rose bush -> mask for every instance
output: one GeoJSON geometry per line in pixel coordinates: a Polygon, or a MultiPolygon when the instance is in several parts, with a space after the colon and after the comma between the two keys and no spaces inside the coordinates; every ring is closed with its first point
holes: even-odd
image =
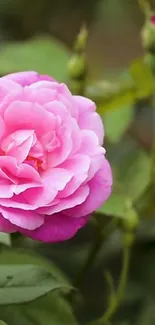
{"type": "Polygon", "coordinates": [[[14,232],[18,231],[34,239],[46,242],[57,242],[71,238],[87,221],[90,214],[98,208],[110,195],[112,183],[111,169],[105,157],[105,150],[102,146],[104,133],[101,118],[95,111],[95,104],[89,99],[71,94],[66,85],[58,83],[48,76],[40,76],[34,72],[25,72],[8,75],[0,79],[0,232],[14,232]]]}

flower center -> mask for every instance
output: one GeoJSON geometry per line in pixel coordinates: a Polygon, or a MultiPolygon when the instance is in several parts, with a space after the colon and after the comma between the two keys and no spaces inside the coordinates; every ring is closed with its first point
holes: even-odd
{"type": "Polygon", "coordinates": [[[40,159],[30,156],[28,156],[26,160],[26,162],[27,162],[36,169],[38,170],[42,168],[42,161],[40,159]]]}

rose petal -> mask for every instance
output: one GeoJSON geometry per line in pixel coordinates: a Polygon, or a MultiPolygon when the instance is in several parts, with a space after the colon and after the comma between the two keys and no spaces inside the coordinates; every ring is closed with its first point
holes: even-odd
{"type": "Polygon", "coordinates": [[[112,175],[110,166],[106,158],[102,167],[96,174],[92,180],[89,183],[90,190],[89,195],[83,204],[80,205],[71,209],[67,209],[64,213],[70,216],[79,217],[77,218],[82,217],[88,215],[89,215],[101,206],[108,198],[110,196],[112,184],[112,175]]]}
{"type": "Polygon", "coordinates": [[[79,114],[79,116],[84,113],[89,112],[94,112],[96,110],[96,106],[94,102],[91,100],[85,97],[79,96],[75,96],[75,95],[73,96],[75,104],[77,107],[79,114]]]}
{"type": "Polygon", "coordinates": [[[9,208],[5,208],[1,206],[0,207],[0,212],[5,219],[10,221],[12,224],[28,230],[33,230],[41,226],[44,222],[44,217],[33,211],[26,211],[18,209],[9,208]]]}
{"type": "Polygon", "coordinates": [[[20,232],[25,235],[31,237],[32,239],[41,241],[46,242],[59,242],[70,239],[71,238],[76,234],[79,229],[85,225],[87,221],[87,217],[83,218],[77,218],[79,219],[69,217],[64,215],[64,214],[59,213],[54,215],[45,217],[45,220],[43,225],[35,230],[31,231],[20,229],[20,232]]]}
{"type": "Polygon", "coordinates": [[[53,206],[46,207],[40,208],[38,210],[39,213],[44,214],[50,215],[64,210],[68,208],[71,208],[76,206],[79,205],[85,201],[89,194],[89,189],[88,185],[83,185],[85,186],[81,186],[75,193],[70,196],[66,198],[60,200],[60,202],[53,206]]]}
{"type": "Polygon", "coordinates": [[[34,141],[34,131],[30,130],[18,130],[10,135],[2,141],[1,147],[7,156],[10,156],[16,158],[17,162],[20,164],[26,159],[28,155],[34,141]]]}
{"type": "Polygon", "coordinates": [[[93,131],[97,136],[99,140],[99,145],[102,145],[103,141],[104,133],[103,125],[100,115],[95,112],[89,112],[87,113],[88,114],[84,113],[80,115],[78,123],[81,129],[87,129],[93,131]]]}
{"type": "Polygon", "coordinates": [[[0,216],[0,232],[8,233],[12,233],[18,231],[18,228],[14,225],[10,223],[10,221],[5,219],[5,217],[4,219],[1,213],[0,216]]]}
{"type": "Polygon", "coordinates": [[[94,155],[105,154],[105,149],[103,147],[99,146],[99,142],[98,138],[94,132],[90,130],[82,130],[81,133],[81,144],[80,151],[81,153],[93,156],[94,155]]]}
{"type": "Polygon", "coordinates": [[[26,102],[14,101],[6,110],[4,116],[4,120],[8,128],[10,133],[11,133],[17,130],[35,130],[36,136],[40,136],[46,132],[50,131],[54,126],[54,122],[51,114],[48,112],[41,106],[39,104],[26,102]]]}
{"type": "Polygon", "coordinates": [[[60,191],[57,197],[59,198],[63,198],[68,196],[74,193],[79,187],[86,179],[87,178],[90,165],[90,159],[88,156],[77,154],[62,164],[62,167],[69,171],[73,173],[74,176],[72,178],[61,192],[60,191]]]}
{"type": "Polygon", "coordinates": [[[44,80],[53,81],[54,79],[49,76],[45,75],[39,75],[37,72],[33,71],[24,71],[26,72],[21,72],[9,74],[1,78],[1,79],[6,80],[11,80],[16,82],[23,86],[30,85],[40,80],[44,80]]]}

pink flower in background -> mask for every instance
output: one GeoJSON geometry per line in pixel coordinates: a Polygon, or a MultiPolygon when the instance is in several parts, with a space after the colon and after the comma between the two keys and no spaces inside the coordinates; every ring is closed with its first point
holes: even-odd
{"type": "Polygon", "coordinates": [[[18,231],[34,239],[46,242],[57,242],[71,238],[87,221],[90,214],[102,205],[109,196],[111,191],[112,181],[111,169],[105,157],[105,150],[102,146],[103,140],[103,126],[100,117],[95,111],[95,104],[89,99],[71,94],[66,85],[58,83],[48,76],[40,76],[34,72],[25,72],[8,75],[0,79],[0,232],[14,232],[18,231]]]}

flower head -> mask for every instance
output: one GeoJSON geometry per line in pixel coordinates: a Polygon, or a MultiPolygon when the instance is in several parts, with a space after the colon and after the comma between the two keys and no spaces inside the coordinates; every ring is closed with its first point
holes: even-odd
{"type": "Polygon", "coordinates": [[[7,232],[14,232],[18,231],[34,239],[46,242],[57,242],[71,238],[87,221],[90,214],[102,205],[109,196],[111,191],[112,181],[111,169],[105,157],[105,150],[102,146],[104,133],[101,118],[95,111],[95,104],[87,98],[72,95],[66,85],[58,83],[48,76],[40,76],[35,72],[23,72],[0,77],[0,231],[7,232]]]}

